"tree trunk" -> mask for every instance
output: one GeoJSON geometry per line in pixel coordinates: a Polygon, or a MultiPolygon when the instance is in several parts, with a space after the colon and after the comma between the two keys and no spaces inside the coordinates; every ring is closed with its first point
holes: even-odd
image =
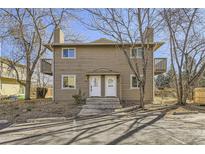
{"type": "Polygon", "coordinates": [[[140,87],[140,108],[144,109],[144,89],[142,85],[140,87]]]}
{"type": "Polygon", "coordinates": [[[183,86],[182,80],[179,79],[179,91],[178,104],[183,105],[187,104],[186,103],[187,95],[186,96],[187,88],[184,89],[183,86]]]}
{"type": "Polygon", "coordinates": [[[26,82],[25,91],[25,100],[30,100],[30,96],[31,86],[31,77],[29,74],[26,78],[26,82]]]}
{"type": "Polygon", "coordinates": [[[192,89],[190,85],[186,84],[184,86],[184,92],[183,101],[183,105],[185,105],[187,101],[188,98],[189,100],[189,96],[191,95],[189,95],[192,89]]]}

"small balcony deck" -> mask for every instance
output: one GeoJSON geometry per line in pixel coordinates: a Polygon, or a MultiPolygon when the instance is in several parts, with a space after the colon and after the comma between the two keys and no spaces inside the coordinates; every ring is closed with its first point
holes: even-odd
{"type": "Polygon", "coordinates": [[[52,59],[41,59],[41,73],[49,75],[52,75],[53,74],[52,69],[52,59]]]}
{"type": "Polygon", "coordinates": [[[154,61],[154,74],[157,75],[164,73],[167,71],[167,59],[165,58],[155,58],[154,61]]]}

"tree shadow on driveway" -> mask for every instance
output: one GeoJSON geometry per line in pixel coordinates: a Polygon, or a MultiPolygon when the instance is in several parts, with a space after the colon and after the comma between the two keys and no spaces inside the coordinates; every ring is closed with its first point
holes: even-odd
{"type": "MultiPolygon", "coordinates": [[[[100,130],[96,132],[82,137],[82,135],[83,135],[89,131],[91,129],[86,129],[85,131],[81,132],[74,137],[68,142],[65,144],[71,144],[78,141],[85,139],[89,139],[88,138],[110,130],[117,127],[126,122],[133,121],[134,119],[134,122],[130,124],[130,125],[126,131],[125,130],[125,134],[119,137],[108,143],[109,144],[117,144],[123,140],[138,132],[139,131],[144,128],[151,125],[162,118],[167,112],[173,109],[175,109],[178,107],[174,106],[170,106],[172,107],[167,107],[163,108],[163,111],[155,118],[150,121],[149,121],[145,123],[140,126],[139,126],[144,119],[151,116],[156,116],[155,112],[159,111],[158,109],[150,111],[146,114],[146,111],[145,111],[141,113],[145,113],[140,117],[134,118],[125,121],[117,121],[115,125],[103,130],[100,130]],[[136,127],[134,130],[130,130],[135,126],[136,127]],[[135,125],[137,124],[137,128],[135,125]]],[[[115,123],[110,123],[110,125],[113,125],[115,123]]]]}
{"type": "MultiPolygon", "coordinates": [[[[130,124],[129,128],[122,133],[124,134],[108,143],[109,144],[117,144],[127,138],[128,138],[139,131],[146,127],[151,125],[162,118],[166,113],[167,112],[173,109],[173,105],[172,107],[163,108],[163,109],[162,111],[158,112],[159,110],[158,109],[150,111],[142,111],[141,113],[135,112],[137,111],[130,112],[130,118],[126,118],[128,117],[123,115],[119,116],[120,115],[114,116],[116,115],[110,116],[90,117],[87,119],[79,119],[79,121],[83,121],[85,122],[79,124],[79,125],[74,126],[70,126],[68,125],[72,122],[70,121],[52,124],[49,124],[41,127],[39,126],[35,126],[30,129],[42,128],[40,129],[47,127],[51,128],[53,126],[66,126],[66,128],[61,128],[53,130],[47,131],[49,132],[38,133],[24,137],[7,141],[4,141],[0,143],[1,144],[19,144],[24,143],[29,144],[31,143],[26,141],[35,141],[38,139],[57,134],[63,134],[63,136],[70,132],[70,133],[75,132],[79,132],[79,133],[63,144],[72,144],[77,142],[78,141],[90,138],[90,137],[98,135],[104,132],[110,131],[111,130],[127,122],[132,122],[134,119],[134,122],[130,124]],[[140,125],[142,120],[153,115],[157,117],[139,126],[139,122],[140,123],[140,125]],[[93,131],[95,128],[95,132],[90,132],[88,131],[93,131]],[[106,129],[102,129],[105,125],[106,129]],[[138,123],[137,127],[134,125],[138,123]],[[127,117],[124,119],[122,118],[127,117]]],[[[14,130],[7,130],[9,131],[1,132],[2,133],[12,133],[16,131],[14,130]]],[[[23,129],[17,130],[17,132],[21,130],[22,131],[29,130],[29,128],[25,128],[27,129],[23,129]]]]}
{"type": "Polygon", "coordinates": [[[147,127],[153,124],[164,117],[165,116],[168,111],[169,113],[169,111],[177,108],[177,105],[176,107],[175,105],[170,107],[164,108],[163,109],[159,115],[155,118],[147,122],[142,125],[137,127],[134,129],[130,131],[129,131],[137,121],[134,121],[130,126],[128,130],[125,132],[128,132],[124,134],[108,143],[107,145],[113,145],[117,144],[126,139],[130,137],[134,134],[147,127]]]}

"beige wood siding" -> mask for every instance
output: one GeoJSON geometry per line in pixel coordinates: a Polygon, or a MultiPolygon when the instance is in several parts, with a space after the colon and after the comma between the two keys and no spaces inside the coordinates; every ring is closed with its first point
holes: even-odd
{"type": "MultiPolygon", "coordinates": [[[[77,93],[80,88],[88,97],[88,88],[89,86],[88,79],[86,76],[86,72],[92,71],[96,69],[103,68],[109,69],[120,73],[120,76],[118,80],[118,88],[117,93],[118,91],[118,96],[121,95],[120,98],[124,100],[139,100],[139,89],[130,89],[130,74],[133,74],[128,65],[125,57],[122,51],[117,48],[113,46],[73,46],[76,50],[76,59],[61,59],[61,48],[56,48],[54,54],[54,59],[55,63],[54,65],[55,69],[54,80],[55,80],[54,84],[55,90],[54,89],[55,95],[55,101],[62,100],[72,100],[72,95],[77,93]],[[61,74],[67,75],[65,74],[76,75],[76,90],[70,89],[61,89],[61,74]]],[[[146,89],[145,100],[149,101],[153,101],[153,52],[148,50],[149,58],[147,74],[147,80],[146,89]]],[[[139,66],[141,63],[139,59],[139,66]]]]}

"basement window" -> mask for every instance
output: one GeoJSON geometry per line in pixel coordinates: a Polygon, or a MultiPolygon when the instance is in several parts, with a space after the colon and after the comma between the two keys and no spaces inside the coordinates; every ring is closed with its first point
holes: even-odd
{"type": "Polygon", "coordinates": [[[76,87],[76,76],[74,75],[62,75],[62,89],[75,89],[76,87]]]}
{"type": "Polygon", "coordinates": [[[74,48],[63,48],[62,51],[62,58],[65,59],[76,59],[76,49],[74,48]]]}

